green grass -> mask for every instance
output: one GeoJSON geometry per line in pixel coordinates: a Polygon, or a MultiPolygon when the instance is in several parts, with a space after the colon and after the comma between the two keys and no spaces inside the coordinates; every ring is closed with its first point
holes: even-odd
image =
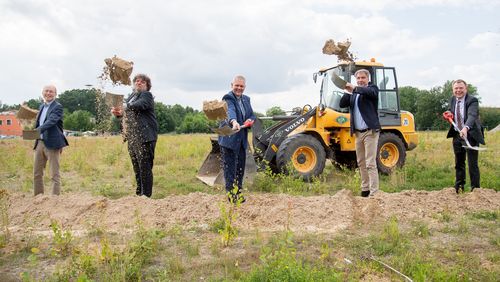
{"type": "MultiPolygon", "coordinates": [[[[70,147],[65,148],[61,160],[62,182],[63,193],[69,191],[76,192],[85,191],[113,198],[117,198],[133,194],[135,181],[126,145],[118,135],[113,137],[70,137],[70,147]]],[[[154,185],[153,198],[160,198],[173,194],[183,194],[199,191],[209,193],[217,193],[223,190],[207,187],[195,177],[198,170],[210,149],[210,135],[202,134],[160,136],[156,148],[154,172],[154,185]]],[[[409,189],[437,190],[454,185],[454,159],[450,139],[445,139],[445,132],[419,132],[419,144],[415,150],[407,152],[406,165],[389,176],[380,176],[381,191],[396,192],[409,189]]],[[[307,195],[332,194],[341,189],[349,189],[356,193],[359,192],[359,173],[352,170],[336,168],[328,161],[324,173],[310,183],[305,183],[292,177],[280,175],[272,175],[269,171],[259,173],[253,185],[246,186],[250,191],[283,193],[307,195]]],[[[17,139],[0,141],[0,167],[0,188],[12,191],[32,192],[33,142],[17,139]]],[[[479,161],[482,187],[500,190],[500,178],[498,174],[498,156],[496,152],[500,151],[500,133],[489,133],[486,137],[488,150],[480,152],[479,161]]]]}
{"type": "MultiPolygon", "coordinates": [[[[403,280],[400,276],[373,259],[384,262],[416,281],[497,281],[500,276],[500,210],[484,210],[457,215],[446,209],[435,214],[432,220],[405,222],[390,217],[386,222],[369,224],[356,224],[338,233],[317,234],[309,233],[294,234],[291,230],[276,232],[262,232],[258,230],[238,230],[237,236],[231,238],[231,244],[222,243],[220,231],[227,227],[227,221],[223,216],[205,228],[186,229],[181,224],[167,230],[156,227],[145,227],[139,214],[131,225],[133,233],[115,234],[97,223],[90,223],[86,234],[76,236],[58,223],[53,223],[51,235],[42,235],[33,230],[39,224],[26,217],[26,231],[17,237],[8,233],[8,210],[2,197],[0,208],[0,280],[49,281],[315,281],[403,280]],[[13,276],[5,276],[8,271],[13,271],[13,276]]],[[[126,146],[119,137],[70,138],[70,147],[65,148],[61,161],[63,192],[87,192],[112,198],[118,198],[134,194],[134,177],[126,146]]],[[[154,173],[154,198],[199,191],[207,193],[223,193],[221,188],[209,188],[195,178],[197,170],[210,150],[209,135],[197,134],[193,135],[160,135],[156,151],[154,173]]],[[[389,176],[381,176],[381,189],[387,192],[395,192],[407,189],[435,190],[453,186],[454,174],[451,140],[444,138],[445,132],[421,132],[419,147],[407,154],[406,165],[389,176]]],[[[297,195],[333,194],[344,188],[359,194],[359,172],[338,168],[328,163],[323,174],[309,184],[288,176],[260,173],[252,186],[245,187],[255,193],[285,193],[297,195]]],[[[0,140],[0,187],[7,196],[10,191],[32,193],[32,142],[20,140],[0,140]]],[[[482,187],[500,190],[498,171],[499,132],[486,135],[488,150],[479,153],[482,187]]],[[[237,226],[238,217],[231,222],[237,226]]]]}

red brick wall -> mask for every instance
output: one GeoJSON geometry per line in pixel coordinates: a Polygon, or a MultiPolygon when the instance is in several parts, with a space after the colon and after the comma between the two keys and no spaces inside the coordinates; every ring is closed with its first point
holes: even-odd
{"type": "Polygon", "coordinates": [[[15,113],[16,112],[4,112],[0,113],[0,135],[17,136],[22,136],[22,128],[21,124],[17,119],[15,113]],[[9,119],[10,121],[10,125],[7,124],[9,119]]]}

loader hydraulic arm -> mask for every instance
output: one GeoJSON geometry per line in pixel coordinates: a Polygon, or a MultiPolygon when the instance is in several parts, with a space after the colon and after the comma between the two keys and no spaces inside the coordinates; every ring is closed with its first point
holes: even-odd
{"type": "Polygon", "coordinates": [[[291,133],[298,127],[307,122],[310,118],[316,114],[316,106],[303,115],[287,117],[287,119],[283,118],[275,119],[284,121],[262,132],[262,130],[255,130],[255,124],[254,127],[254,137],[253,142],[255,158],[261,161],[263,160],[271,163],[277,152],[280,145],[287,137],[291,133]]]}

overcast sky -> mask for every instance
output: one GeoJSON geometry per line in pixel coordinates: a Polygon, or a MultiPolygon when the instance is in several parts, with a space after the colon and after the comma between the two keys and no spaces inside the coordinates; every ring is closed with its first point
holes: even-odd
{"type": "MultiPolygon", "coordinates": [[[[134,73],[145,73],[151,76],[156,101],[201,109],[203,100],[220,99],[230,88],[230,83],[235,73],[247,76],[246,94],[250,96],[255,110],[263,112],[272,106],[279,106],[286,110],[306,104],[316,105],[319,101],[318,86],[312,82],[312,73],[323,67],[336,65],[336,57],[323,55],[321,51],[326,39],[343,40],[349,38],[352,42],[351,51],[360,59],[375,58],[387,66],[396,66],[400,86],[412,86],[424,89],[443,85],[446,81],[461,78],[478,87],[482,106],[500,106],[500,21],[498,15],[500,0],[364,0],[350,1],[328,0],[255,0],[251,1],[225,0],[168,0],[164,1],[98,0],[79,1],[47,0],[0,0],[0,59],[3,69],[0,82],[4,89],[0,95],[0,102],[7,104],[16,104],[40,96],[43,85],[53,82],[58,88],[58,92],[78,88],[85,89],[88,84],[96,86],[106,58],[115,55],[134,62],[134,73]]],[[[129,87],[115,87],[106,83],[104,90],[127,95],[130,91],[129,87]]]]}

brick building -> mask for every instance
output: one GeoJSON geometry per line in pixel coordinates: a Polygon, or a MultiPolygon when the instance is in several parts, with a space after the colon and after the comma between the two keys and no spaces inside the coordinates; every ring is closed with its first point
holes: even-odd
{"type": "Polygon", "coordinates": [[[7,111],[5,112],[0,112],[0,135],[15,136],[22,136],[22,126],[19,120],[17,119],[15,111],[7,111]]]}

